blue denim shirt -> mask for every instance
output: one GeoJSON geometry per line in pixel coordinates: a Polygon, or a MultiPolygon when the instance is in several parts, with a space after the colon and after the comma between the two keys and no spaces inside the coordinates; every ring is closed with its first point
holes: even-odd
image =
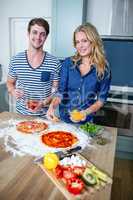
{"type": "MultiPolygon", "coordinates": [[[[58,95],[60,96],[62,100],[60,105],[59,106],[59,110],[61,119],[66,122],[71,123],[70,118],[69,112],[73,110],[74,109],[83,110],[87,108],[93,104],[96,100],[98,100],[104,103],[105,102],[107,98],[111,80],[110,71],[109,69],[105,71],[104,76],[100,80],[97,76],[96,68],[95,65],[92,65],[91,69],[86,75],[82,76],[79,70],[79,67],[80,63],[76,64],[75,66],[71,58],[66,58],[62,65],[60,77],[61,77],[59,87],[59,91],[58,95]]],[[[94,113],[92,114],[87,116],[87,118],[83,123],[87,121],[92,121],[94,113]]]]}

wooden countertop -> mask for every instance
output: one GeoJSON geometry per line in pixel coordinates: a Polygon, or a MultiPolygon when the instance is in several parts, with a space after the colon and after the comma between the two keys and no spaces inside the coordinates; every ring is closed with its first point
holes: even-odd
{"type": "MultiPolygon", "coordinates": [[[[54,185],[44,172],[36,165],[33,162],[33,158],[29,156],[19,157],[14,157],[9,153],[5,152],[4,147],[3,141],[1,138],[0,143],[1,150],[0,157],[0,199],[3,200],[22,200],[20,199],[29,200],[64,200],[66,199],[58,189],[54,185]]],[[[106,127],[112,135],[112,141],[104,146],[97,145],[95,149],[90,150],[86,147],[82,153],[83,157],[84,156],[98,167],[109,174],[112,178],[113,174],[114,160],[117,135],[117,129],[110,127],[106,127]]],[[[111,192],[111,185],[109,185],[106,188],[96,192],[92,200],[109,200],[111,192]]],[[[0,114],[0,120],[5,121],[11,118],[26,118],[25,116],[21,116],[14,113],[4,112],[0,114]]]]}

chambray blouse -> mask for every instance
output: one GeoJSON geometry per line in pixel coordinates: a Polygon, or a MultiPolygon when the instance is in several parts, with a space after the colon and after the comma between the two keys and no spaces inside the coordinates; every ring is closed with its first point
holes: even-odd
{"type": "MultiPolygon", "coordinates": [[[[72,60],[70,56],[69,58],[66,58],[62,65],[60,73],[59,93],[58,94],[61,98],[62,100],[60,105],[59,106],[60,119],[68,123],[71,123],[69,112],[73,110],[74,109],[83,110],[87,108],[93,104],[96,100],[98,100],[104,103],[107,99],[108,93],[110,87],[111,77],[109,68],[107,66],[103,77],[99,78],[98,79],[95,65],[92,65],[90,70],[86,75],[82,76],[79,70],[80,61],[79,63],[75,65],[72,60]]],[[[93,121],[93,117],[95,113],[88,115],[86,120],[81,123],[84,123],[88,121],[93,121]]]]}

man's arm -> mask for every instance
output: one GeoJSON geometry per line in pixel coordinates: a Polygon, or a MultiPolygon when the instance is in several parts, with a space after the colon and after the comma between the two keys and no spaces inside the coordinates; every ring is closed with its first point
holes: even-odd
{"type": "Polygon", "coordinates": [[[7,83],[6,83],[9,94],[12,94],[10,95],[14,96],[14,93],[16,84],[16,80],[8,77],[7,79],[7,83]]]}
{"type": "Polygon", "coordinates": [[[13,79],[9,77],[7,79],[6,86],[7,84],[8,93],[17,99],[22,97],[24,93],[22,90],[16,89],[16,79],[13,79]]]}

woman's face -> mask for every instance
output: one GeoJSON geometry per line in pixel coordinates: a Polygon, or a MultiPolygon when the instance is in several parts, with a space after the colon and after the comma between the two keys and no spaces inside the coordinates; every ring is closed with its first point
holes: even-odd
{"type": "Polygon", "coordinates": [[[81,57],[85,57],[89,55],[91,52],[91,43],[87,38],[86,34],[84,32],[80,31],[81,32],[77,32],[75,35],[76,46],[75,44],[75,46],[78,52],[81,57]]]}

